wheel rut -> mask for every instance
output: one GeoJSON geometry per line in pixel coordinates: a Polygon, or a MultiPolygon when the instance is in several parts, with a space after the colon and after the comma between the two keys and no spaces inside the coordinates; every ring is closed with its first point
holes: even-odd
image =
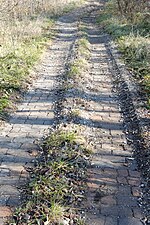
{"type": "MultiPolygon", "coordinates": [[[[87,182],[89,189],[87,196],[87,207],[85,215],[88,224],[101,225],[113,225],[142,224],[141,219],[143,218],[142,211],[138,203],[138,197],[140,197],[141,191],[140,185],[141,183],[141,175],[138,169],[137,163],[132,154],[133,150],[131,146],[129,145],[124,132],[124,126],[127,122],[122,114],[124,103],[118,94],[115,88],[117,83],[116,76],[117,71],[115,71],[115,78],[112,69],[114,64],[109,52],[109,39],[107,35],[98,29],[95,25],[95,14],[93,13],[89,18],[85,18],[85,22],[90,25],[88,29],[88,37],[91,47],[90,69],[89,74],[92,84],[88,87],[85,90],[89,104],[88,111],[89,116],[87,126],[91,128],[90,137],[94,142],[94,146],[93,155],[91,163],[91,168],[89,168],[89,177],[87,182]]],[[[131,126],[137,126],[136,117],[132,124],[128,121],[131,126]]],[[[124,87],[120,87],[120,91],[122,91],[122,95],[125,99],[124,87]]],[[[128,108],[132,106],[130,101],[128,108]]]]}
{"type": "Polygon", "coordinates": [[[113,61],[110,56],[109,39],[107,35],[95,25],[97,12],[101,8],[102,3],[98,1],[89,1],[89,4],[78,10],[64,16],[59,19],[56,25],[56,29],[58,33],[52,45],[48,48],[36,70],[38,78],[25,96],[22,103],[18,106],[18,110],[12,115],[10,120],[0,131],[0,219],[0,224],[3,224],[6,218],[12,214],[13,209],[21,203],[21,190],[19,187],[27,181],[29,177],[25,167],[34,166],[34,160],[39,149],[38,143],[43,137],[43,135],[48,135],[50,127],[54,129],[59,125],[77,128],[80,127],[81,133],[85,137],[93,150],[91,164],[88,169],[88,173],[86,199],[82,204],[80,211],[87,224],[98,225],[142,225],[142,220],[144,216],[138,203],[138,199],[141,195],[141,175],[138,169],[136,161],[133,156],[133,151],[132,146],[129,146],[124,131],[124,116],[121,112],[122,110],[119,97],[115,85],[117,82],[114,76],[113,65],[113,61]],[[79,27],[80,23],[84,26],[89,44],[90,57],[88,59],[88,68],[77,78],[69,83],[67,89],[63,88],[64,83],[68,82],[66,78],[69,63],[75,59],[76,41],[80,38],[79,27]],[[75,118],[70,120],[69,111],[78,109],[79,113],[75,118]]]}
{"type": "Polygon", "coordinates": [[[35,157],[39,149],[38,144],[43,137],[48,135],[50,128],[55,125],[54,107],[54,102],[57,100],[56,85],[57,78],[63,74],[65,70],[65,65],[69,55],[72,46],[76,37],[77,23],[78,14],[73,17],[68,15],[60,18],[56,24],[55,28],[58,33],[52,45],[48,47],[34,73],[37,73],[37,79],[24,97],[16,112],[11,115],[9,122],[6,122],[4,127],[1,127],[0,134],[0,224],[3,224],[6,218],[12,214],[14,208],[20,204],[22,196],[20,186],[24,186],[28,178],[28,173],[25,168],[34,166],[35,157]]]}

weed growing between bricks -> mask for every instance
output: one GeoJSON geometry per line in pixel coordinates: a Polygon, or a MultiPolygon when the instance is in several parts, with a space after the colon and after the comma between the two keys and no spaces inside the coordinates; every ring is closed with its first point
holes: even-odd
{"type": "Polygon", "coordinates": [[[86,170],[88,163],[88,159],[90,155],[90,151],[84,147],[84,142],[78,134],[74,132],[63,131],[59,129],[58,130],[52,131],[49,137],[45,139],[42,145],[42,149],[41,153],[40,162],[38,160],[36,167],[30,171],[31,178],[27,188],[24,193],[27,198],[27,200],[23,203],[21,207],[17,209],[13,216],[12,221],[6,223],[8,224],[21,225],[38,224],[42,225],[49,224],[83,224],[83,222],[76,212],[81,203],[84,196],[85,182],[86,174],[86,170]]]}
{"type": "MultiPolygon", "coordinates": [[[[2,8],[8,8],[8,13],[2,11],[4,17],[1,22],[2,22],[2,31],[0,37],[2,42],[0,46],[1,50],[0,55],[0,114],[0,120],[6,120],[10,112],[14,110],[15,104],[20,98],[32,82],[33,78],[36,76],[30,73],[32,69],[35,64],[39,59],[42,53],[46,46],[50,44],[50,42],[55,34],[51,29],[59,16],[72,10],[82,4],[82,1],[74,1],[70,0],[72,1],[60,2],[56,4],[55,1],[49,5],[47,2],[47,7],[46,11],[39,10],[34,16],[34,14],[29,16],[30,13],[27,10],[32,11],[30,7],[28,2],[25,2],[26,5],[22,4],[23,5],[17,4],[10,9],[10,12],[8,7],[4,7],[5,1],[2,1],[2,8]],[[10,17],[12,9],[16,14],[15,19],[10,17]],[[21,7],[21,11],[17,11],[17,7],[21,7]],[[10,16],[9,21],[7,21],[6,16],[10,16]],[[21,18],[17,17],[21,13],[21,18]],[[23,6],[26,7],[28,8],[23,8],[23,6]]],[[[41,4],[39,3],[31,5],[33,8],[41,4]]]]}
{"type": "Polygon", "coordinates": [[[74,127],[71,123],[80,113],[74,109],[70,111],[70,108],[66,107],[64,111],[65,97],[68,91],[72,88],[71,84],[76,84],[76,80],[82,71],[86,70],[87,62],[87,55],[89,55],[88,41],[85,39],[80,39],[75,42],[66,65],[67,71],[59,80],[61,88],[57,90],[58,94],[58,100],[55,104],[56,127],[51,130],[50,134],[43,142],[41,146],[41,151],[39,155],[39,158],[36,162],[35,168],[29,169],[30,175],[30,179],[29,183],[23,192],[26,198],[21,206],[14,212],[12,220],[6,223],[8,225],[27,225],[32,224],[43,225],[50,224],[54,225],[61,224],[71,224],[82,225],[86,223],[80,215],[80,210],[85,194],[87,188],[86,184],[87,172],[87,168],[90,163],[90,158],[91,150],[87,147],[86,142],[78,130],[78,126],[74,127]],[[78,69],[73,70],[73,66],[78,69]]]}

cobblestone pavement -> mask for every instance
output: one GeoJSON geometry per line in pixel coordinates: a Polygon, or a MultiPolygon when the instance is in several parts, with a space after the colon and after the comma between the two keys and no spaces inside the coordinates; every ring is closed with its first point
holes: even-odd
{"type": "Polygon", "coordinates": [[[90,62],[91,68],[89,73],[91,82],[90,86],[87,86],[86,91],[86,100],[89,104],[86,114],[88,111],[88,121],[86,122],[91,129],[91,139],[93,139],[95,145],[91,168],[89,168],[89,173],[88,184],[89,190],[87,196],[87,218],[88,224],[97,225],[142,225],[141,219],[143,218],[142,211],[138,204],[138,197],[140,197],[141,191],[140,187],[141,181],[141,175],[137,168],[136,162],[132,155],[132,148],[127,143],[125,135],[123,131],[123,120],[120,107],[119,106],[119,100],[116,91],[113,87],[114,78],[113,77],[111,60],[107,48],[108,36],[101,31],[101,32],[89,21],[95,20],[91,13],[91,19],[85,17],[84,21],[87,25],[88,29],[88,35],[91,46],[91,57],[90,62]]]}
{"type": "MultiPolygon", "coordinates": [[[[140,173],[137,169],[136,163],[132,156],[132,149],[127,144],[125,136],[123,132],[123,122],[118,101],[118,97],[113,88],[113,75],[111,71],[111,60],[108,54],[106,45],[108,36],[102,33],[90,22],[94,19],[94,13],[92,18],[83,18],[83,22],[87,24],[88,32],[88,36],[91,46],[90,72],[86,72],[89,79],[88,86],[85,81],[85,87],[83,97],[89,103],[87,108],[83,109],[81,116],[88,116],[84,119],[84,126],[87,126],[90,131],[89,135],[95,145],[91,168],[89,170],[87,202],[86,202],[83,210],[87,211],[86,217],[88,224],[95,225],[142,225],[141,219],[143,216],[137,201],[141,191],[140,187],[141,179],[140,173]]],[[[75,40],[78,21],[76,16],[71,14],[63,17],[58,21],[57,26],[59,34],[55,41],[45,54],[38,68],[38,78],[34,83],[32,87],[26,95],[23,101],[18,107],[17,112],[13,114],[9,122],[5,124],[5,127],[0,129],[0,224],[2,225],[6,217],[10,215],[14,207],[20,203],[20,193],[17,187],[25,183],[28,176],[25,167],[31,165],[37,153],[38,147],[36,143],[36,139],[41,139],[43,135],[48,133],[48,129],[55,123],[53,104],[55,100],[55,80],[58,75],[62,75],[65,71],[65,65],[68,59],[69,53],[75,40]]],[[[95,1],[90,1],[93,5],[95,1]]]]}

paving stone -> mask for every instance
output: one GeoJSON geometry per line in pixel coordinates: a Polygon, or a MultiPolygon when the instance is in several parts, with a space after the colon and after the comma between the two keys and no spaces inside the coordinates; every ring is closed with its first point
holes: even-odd
{"type": "Polygon", "coordinates": [[[124,150],[120,148],[118,149],[114,147],[112,147],[111,153],[114,155],[120,155],[126,157],[131,157],[132,155],[133,154],[129,151],[124,151],[124,150]]]}
{"type": "Polygon", "coordinates": [[[143,214],[141,208],[137,207],[139,208],[133,208],[133,213],[134,217],[140,219],[144,218],[144,212],[143,214]]]}
{"type": "MultiPolygon", "coordinates": [[[[117,129],[115,130],[111,130],[111,135],[114,136],[119,136],[117,135],[122,136],[122,133],[123,131],[119,129],[120,130],[117,129]]],[[[122,127],[122,129],[123,129],[123,128],[122,127]]]]}
{"type": "MultiPolygon", "coordinates": [[[[6,147],[0,145],[0,154],[6,155],[8,151],[8,148],[4,148],[6,147]]],[[[1,161],[3,160],[1,159],[0,159],[1,161]]]]}
{"type": "Polygon", "coordinates": [[[103,173],[105,176],[112,177],[117,177],[117,170],[113,168],[104,168],[103,173]]]}
{"type": "Polygon", "coordinates": [[[128,170],[126,169],[121,169],[119,170],[118,171],[119,177],[127,177],[128,175],[128,170]]]}
{"type": "Polygon", "coordinates": [[[28,143],[23,143],[20,148],[24,150],[39,150],[40,149],[38,145],[34,143],[30,143],[26,142],[28,143]]]}
{"type": "Polygon", "coordinates": [[[4,144],[5,146],[5,148],[10,149],[19,149],[21,145],[21,143],[15,143],[11,141],[12,142],[8,142],[4,144]]]}
{"type": "Polygon", "coordinates": [[[140,196],[142,191],[141,190],[139,187],[132,187],[132,192],[133,196],[138,197],[140,196]]]}
{"type": "Polygon", "coordinates": [[[21,197],[20,196],[16,196],[15,194],[15,196],[11,195],[8,200],[7,202],[7,206],[12,207],[16,207],[20,205],[21,203],[21,197]]]}
{"type": "Polygon", "coordinates": [[[116,217],[117,218],[113,217],[106,217],[105,224],[106,225],[118,225],[118,218],[116,217]]]}
{"type": "Polygon", "coordinates": [[[123,207],[125,206],[121,206],[117,207],[119,206],[117,205],[110,206],[104,205],[101,204],[100,208],[100,212],[102,215],[114,217],[120,217],[131,216],[132,218],[132,212],[131,208],[125,207],[127,206],[123,207]]]}
{"type": "Polygon", "coordinates": [[[91,181],[89,181],[91,182],[87,181],[87,185],[90,190],[93,191],[94,191],[99,188],[100,184],[95,183],[91,181]]]}
{"type": "Polygon", "coordinates": [[[140,172],[136,171],[129,170],[129,174],[131,177],[140,178],[141,176],[140,172]]]}
{"type": "Polygon", "coordinates": [[[127,185],[128,183],[126,178],[124,177],[117,177],[117,180],[119,184],[127,185]]]}
{"type": "Polygon", "coordinates": [[[0,198],[0,208],[2,206],[6,206],[7,202],[9,198],[9,195],[1,195],[0,198]]]}
{"type": "Polygon", "coordinates": [[[33,143],[35,139],[36,138],[31,137],[33,138],[25,137],[15,137],[13,140],[14,143],[20,143],[21,146],[23,143],[33,143]]]}
{"type": "Polygon", "coordinates": [[[3,185],[1,186],[0,187],[0,195],[19,195],[19,192],[16,187],[9,185],[3,185]]]}
{"type": "Polygon", "coordinates": [[[117,201],[118,205],[123,205],[121,206],[125,205],[124,206],[132,207],[136,207],[138,204],[137,203],[137,199],[133,197],[129,196],[123,196],[120,194],[118,194],[117,197],[117,201]]]}
{"type": "Polygon", "coordinates": [[[10,170],[9,169],[1,168],[0,169],[0,177],[10,176],[10,170]]]}
{"type": "Polygon", "coordinates": [[[119,221],[119,225],[142,225],[143,223],[139,221],[141,220],[134,218],[127,217],[129,218],[120,218],[119,221]]]}
{"type": "Polygon", "coordinates": [[[0,225],[3,225],[5,221],[5,219],[1,218],[0,219],[0,225]]]}
{"type": "Polygon", "coordinates": [[[139,186],[141,182],[140,178],[134,178],[128,177],[128,181],[129,185],[134,186],[139,186]]]}
{"type": "Polygon", "coordinates": [[[18,177],[8,176],[10,177],[6,176],[4,177],[0,177],[0,186],[3,185],[16,185],[18,182],[19,178],[18,177]]]}
{"type": "Polygon", "coordinates": [[[6,162],[4,161],[9,162],[15,162],[15,157],[11,155],[4,155],[2,159],[3,162],[6,162]]]}
{"type": "Polygon", "coordinates": [[[118,190],[118,194],[122,195],[123,196],[128,196],[128,197],[132,196],[131,189],[130,185],[119,185],[118,190]]]}
{"type": "Polygon", "coordinates": [[[106,196],[101,198],[101,202],[102,204],[111,206],[112,205],[116,205],[116,201],[113,196],[106,196]]]}
{"type": "MultiPolygon", "coordinates": [[[[5,206],[0,206],[0,218],[2,218],[10,216],[12,212],[10,208],[5,206]]],[[[3,220],[2,221],[3,223],[3,220]]]]}
{"type": "Polygon", "coordinates": [[[108,154],[106,155],[99,155],[99,157],[93,157],[92,163],[92,167],[93,166],[101,168],[108,168],[108,167],[117,169],[119,167],[123,167],[123,161],[124,161],[123,157],[116,157],[108,154]]]}
{"type": "Polygon", "coordinates": [[[117,186],[117,182],[115,178],[107,177],[102,177],[104,178],[94,179],[93,177],[93,181],[96,181],[94,182],[100,185],[103,184],[110,186],[108,185],[112,186],[110,185],[115,186],[113,185],[117,186]]]}
{"type": "Polygon", "coordinates": [[[18,163],[6,162],[2,162],[1,166],[0,164],[0,169],[8,169],[9,170],[11,175],[14,174],[15,176],[15,172],[17,174],[19,174],[26,169],[24,168],[25,164],[26,163],[18,163]]]}
{"type": "MultiPolygon", "coordinates": [[[[105,36],[98,31],[93,25],[88,22],[89,30],[88,28],[89,36],[95,36],[90,38],[91,46],[91,61],[92,65],[89,69],[89,73],[86,72],[85,82],[90,76],[92,84],[92,90],[87,88],[87,93],[83,96],[86,100],[87,104],[82,112],[84,118],[94,120],[86,124],[88,132],[92,131],[90,139],[95,140],[95,145],[99,154],[95,154],[92,160],[92,167],[90,176],[87,182],[89,189],[87,196],[89,207],[94,206],[88,214],[87,212],[89,224],[96,225],[141,225],[140,219],[140,212],[136,201],[139,194],[137,187],[140,185],[140,174],[136,171],[137,167],[136,163],[130,160],[131,149],[127,146],[123,129],[121,114],[119,110],[119,105],[117,101],[117,95],[112,92],[112,75],[109,64],[107,49],[104,40],[105,36]],[[130,168],[129,172],[124,166],[130,164],[130,168]],[[97,193],[104,194],[98,198],[95,197],[97,193]]],[[[49,133],[48,129],[53,122],[53,113],[52,104],[55,99],[53,99],[53,85],[55,76],[63,72],[66,59],[72,43],[69,38],[69,42],[63,40],[62,47],[59,40],[60,47],[59,52],[53,49],[58,49],[58,41],[54,42],[51,51],[48,50],[43,61],[37,70],[40,77],[34,82],[33,86],[25,96],[24,101],[19,105],[18,110],[12,117],[10,122],[14,124],[6,124],[6,128],[0,133],[4,136],[3,143],[0,148],[5,150],[0,150],[3,160],[0,166],[0,186],[0,193],[8,197],[7,204],[12,207],[16,206],[20,203],[19,192],[15,186],[26,182],[29,175],[24,167],[26,163],[32,160],[39,148],[36,144],[36,139],[40,139],[43,135],[49,133]],[[8,156],[4,156],[4,152],[10,153],[8,156]],[[54,66],[52,67],[49,65],[51,62],[54,66]],[[19,183],[15,180],[19,177],[19,183]]],[[[0,217],[4,217],[11,214],[10,208],[0,206],[0,217]]],[[[61,20],[62,29],[72,28],[73,24],[68,22],[63,24],[61,20]]],[[[3,198],[0,203],[5,205],[5,198],[3,198]]],[[[74,95],[68,95],[73,99],[74,95]]]]}
{"type": "Polygon", "coordinates": [[[99,121],[97,122],[102,121],[102,116],[100,115],[93,115],[89,118],[94,121],[99,121]]]}
{"type": "Polygon", "coordinates": [[[96,216],[98,215],[93,215],[88,213],[86,216],[87,218],[86,222],[88,223],[86,224],[99,225],[105,225],[105,217],[101,215],[96,216]]]}

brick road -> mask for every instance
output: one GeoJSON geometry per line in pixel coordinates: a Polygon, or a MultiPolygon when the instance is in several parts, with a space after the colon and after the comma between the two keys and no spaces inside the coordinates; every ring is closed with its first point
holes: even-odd
{"type": "MultiPolygon", "coordinates": [[[[93,136],[95,147],[91,167],[89,171],[88,185],[89,189],[87,196],[87,215],[86,214],[88,224],[97,225],[142,225],[141,219],[143,218],[142,211],[138,204],[138,199],[141,194],[141,190],[140,186],[141,182],[141,176],[139,171],[138,171],[136,162],[132,155],[132,148],[127,143],[123,126],[123,120],[119,103],[117,92],[114,92],[113,83],[112,65],[108,53],[107,44],[109,41],[108,36],[93,25],[92,20],[95,24],[95,17],[93,13],[90,20],[89,17],[84,19],[84,21],[88,29],[88,35],[91,46],[91,58],[90,60],[91,68],[86,78],[92,80],[92,84],[91,87],[87,87],[85,91],[87,96],[86,100],[89,104],[88,110],[88,125],[91,129],[90,137],[93,136]]],[[[84,117],[84,112],[82,116],[84,117]]]]}
{"type": "Polygon", "coordinates": [[[64,16],[57,22],[55,29],[60,32],[53,44],[48,48],[35,72],[38,78],[25,96],[22,102],[18,107],[18,109],[11,117],[9,121],[5,126],[0,128],[0,224],[2,225],[6,217],[10,216],[13,209],[20,204],[20,192],[18,187],[26,182],[28,175],[25,168],[33,165],[33,162],[37,153],[38,148],[39,148],[37,144],[44,135],[48,134],[50,128],[54,122],[54,109],[53,105],[55,101],[55,88],[56,78],[64,73],[65,63],[67,59],[71,45],[75,37],[69,34],[67,35],[68,41],[66,41],[63,35],[64,31],[69,30],[75,31],[77,26],[76,20],[74,24],[69,17],[70,24],[66,25],[64,16]]]}
{"type": "MultiPolygon", "coordinates": [[[[109,61],[110,61],[106,46],[107,37],[96,28],[93,24],[90,26],[89,18],[87,18],[88,34],[89,40],[91,44],[91,68],[88,75],[92,80],[91,87],[87,87],[86,94],[88,96],[86,99],[90,104],[88,110],[88,125],[92,131],[91,136],[95,141],[95,146],[94,155],[92,161],[92,166],[89,170],[89,174],[88,185],[89,189],[87,197],[87,220],[88,224],[97,225],[141,225],[142,212],[138,205],[137,201],[141,191],[140,186],[141,181],[139,172],[138,172],[136,163],[132,156],[132,149],[127,144],[125,136],[123,132],[123,120],[121,116],[117,95],[113,92],[112,75],[109,61]]],[[[18,106],[18,110],[12,115],[10,120],[0,131],[0,224],[3,224],[4,219],[11,214],[13,208],[19,205],[20,201],[20,193],[17,187],[26,182],[28,175],[25,169],[26,166],[32,165],[34,159],[37,153],[38,147],[36,143],[36,139],[41,139],[43,135],[48,133],[48,130],[54,122],[53,104],[55,100],[54,91],[54,81],[57,76],[64,73],[64,66],[74,39],[73,33],[76,29],[77,23],[70,17],[66,16],[61,20],[57,24],[60,34],[56,39],[52,46],[46,52],[37,70],[38,78],[34,83],[32,87],[26,95],[22,103],[18,106]]],[[[93,5],[95,1],[91,1],[93,5]]]]}

